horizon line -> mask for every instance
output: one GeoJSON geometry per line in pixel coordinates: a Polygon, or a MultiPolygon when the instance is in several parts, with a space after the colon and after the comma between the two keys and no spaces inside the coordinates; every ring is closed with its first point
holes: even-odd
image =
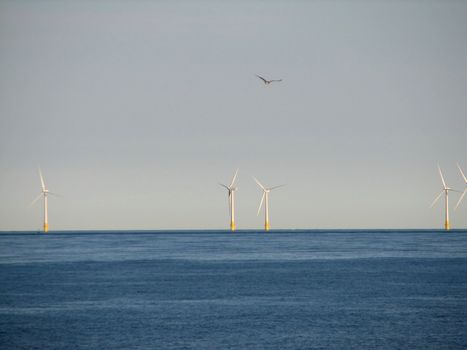
{"type": "MultiPolygon", "coordinates": [[[[433,231],[440,231],[445,232],[445,228],[286,228],[272,229],[269,231],[260,228],[256,229],[239,229],[233,232],[229,229],[200,229],[196,228],[190,229],[176,229],[172,228],[170,229],[83,229],[61,230],[51,230],[45,233],[41,230],[0,230],[0,234],[39,234],[48,235],[46,234],[75,233],[227,233],[233,235],[237,233],[262,233],[266,234],[270,233],[317,232],[340,232],[344,231],[353,232],[374,232],[381,231],[386,232],[390,231],[405,232],[412,232],[416,231],[420,232],[433,231]]],[[[467,231],[467,228],[456,228],[449,231],[467,231]]]]}

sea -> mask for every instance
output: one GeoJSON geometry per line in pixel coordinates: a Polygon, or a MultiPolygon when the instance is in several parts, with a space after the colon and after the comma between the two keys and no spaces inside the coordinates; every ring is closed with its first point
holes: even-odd
{"type": "Polygon", "coordinates": [[[0,233],[0,349],[298,349],[467,349],[467,230],[413,230],[285,230],[265,232],[259,231],[194,231],[95,231],[39,233],[23,232],[0,233]]]}

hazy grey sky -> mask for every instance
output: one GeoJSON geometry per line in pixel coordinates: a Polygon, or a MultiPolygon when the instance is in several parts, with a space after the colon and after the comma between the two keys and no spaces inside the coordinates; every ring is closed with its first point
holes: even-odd
{"type": "MultiPolygon", "coordinates": [[[[288,184],[270,194],[271,227],[275,228],[441,228],[443,224],[443,202],[430,210],[429,205],[442,187],[435,164],[439,161],[449,185],[459,189],[463,186],[456,162],[467,168],[467,1],[116,1],[0,1],[0,230],[34,230],[42,226],[42,203],[28,206],[41,190],[36,166],[41,165],[48,188],[64,197],[49,199],[50,229],[118,229],[229,228],[227,193],[217,182],[228,182],[238,166],[237,228],[262,228],[263,218],[255,215],[262,194],[252,179],[253,174],[267,185],[288,184]],[[283,79],[281,83],[264,86],[254,74],[283,79]]],[[[467,200],[452,215],[452,227],[467,228],[467,200]]],[[[451,195],[452,209],[459,196],[451,195]]]]}

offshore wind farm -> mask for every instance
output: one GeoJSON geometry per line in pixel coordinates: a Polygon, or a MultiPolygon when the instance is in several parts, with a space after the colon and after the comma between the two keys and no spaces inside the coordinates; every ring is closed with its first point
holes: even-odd
{"type": "Polygon", "coordinates": [[[0,347],[7,349],[174,349],[452,349],[467,349],[467,208],[466,204],[467,94],[467,2],[457,1],[225,1],[22,1],[0,1],[0,283],[0,347]]]}
{"type": "MultiPolygon", "coordinates": [[[[439,164],[438,165],[438,170],[443,187],[441,192],[436,197],[431,204],[430,209],[436,204],[444,193],[444,229],[448,232],[451,228],[449,217],[449,192],[454,192],[461,193],[457,202],[454,208],[455,211],[461,203],[467,190],[467,182],[464,174],[459,164],[457,162],[457,166],[464,181],[464,190],[462,191],[456,190],[448,187],[439,164]]],[[[236,231],[235,210],[235,192],[239,189],[236,185],[239,170],[237,168],[228,186],[220,182],[219,185],[225,188],[228,194],[228,204],[230,223],[230,231],[236,231]]],[[[258,216],[264,203],[264,231],[270,231],[269,208],[269,195],[272,190],[285,186],[286,185],[281,185],[270,187],[263,186],[259,180],[254,177],[253,179],[263,192],[257,212],[258,216]]],[[[32,205],[42,197],[44,202],[43,232],[48,233],[48,206],[47,195],[56,195],[55,193],[51,193],[46,187],[42,173],[39,167],[39,174],[41,185],[41,194],[30,204],[32,205]]]]}
{"type": "MultiPolygon", "coordinates": [[[[55,230],[118,229],[216,229],[225,227],[225,203],[214,183],[237,167],[248,177],[254,175],[266,183],[288,183],[286,190],[274,192],[274,228],[409,228],[437,228],[444,211],[441,206],[426,210],[436,194],[430,193],[439,183],[439,175],[431,170],[440,161],[446,178],[454,189],[464,186],[454,163],[465,163],[465,97],[463,21],[446,20],[464,13],[460,4],[449,1],[438,14],[437,5],[395,4],[372,8],[361,4],[273,4],[264,16],[258,3],[251,5],[251,12],[224,2],[213,7],[202,5],[213,16],[209,27],[203,27],[205,16],[192,14],[189,21],[181,14],[193,10],[193,6],[153,4],[132,5],[122,0],[121,5],[103,4],[101,14],[90,5],[43,5],[51,10],[32,15],[28,23],[29,10],[7,1],[4,6],[2,52],[6,53],[0,64],[3,70],[0,138],[2,153],[0,230],[42,230],[43,212],[26,207],[35,189],[37,163],[47,172],[47,182],[66,197],[49,204],[55,230]],[[32,40],[28,28],[37,29],[38,40],[32,40]],[[395,30],[390,19],[399,18],[402,25],[395,30]],[[131,18],[126,31],[119,19],[131,18]],[[65,25],[56,18],[71,18],[65,25]],[[336,21],[325,22],[327,13],[336,21]],[[267,81],[278,80],[267,85],[258,75],[267,81]],[[382,25],[378,31],[367,30],[382,25]]],[[[256,184],[245,181],[236,203],[237,229],[258,228],[256,184]]],[[[452,227],[467,228],[463,206],[459,206],[451,221],[452,227]]]]}

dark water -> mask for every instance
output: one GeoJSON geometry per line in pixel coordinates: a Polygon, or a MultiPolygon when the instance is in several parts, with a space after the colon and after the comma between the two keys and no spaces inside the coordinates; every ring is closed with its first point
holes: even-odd
{"type": "Polygon", "coordinates": [[[323,231],[283,231],[270,233],[240,232],[233,234],[222,232],[137,232],[102,233],[0,234],[0,349],[408,349],[467,349],[467,231],[323,231]]]}

